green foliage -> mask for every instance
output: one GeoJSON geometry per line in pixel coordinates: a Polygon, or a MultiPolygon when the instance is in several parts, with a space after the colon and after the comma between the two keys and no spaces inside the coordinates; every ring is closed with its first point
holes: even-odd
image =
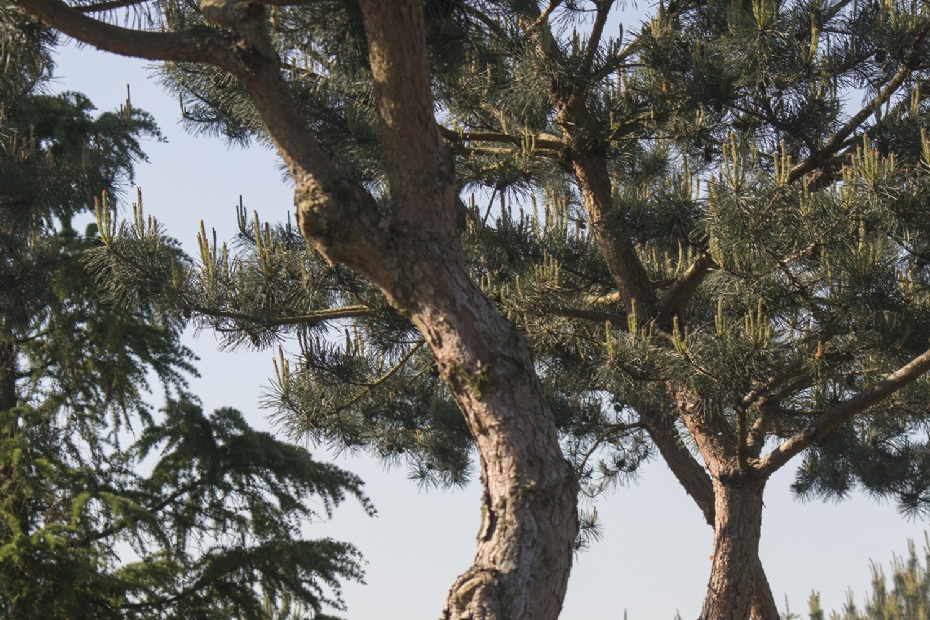
{"type": "Polygon", "coordinates": [[[74,434],[54,429],[36,409],[5,411],[3,425],[19,424],[21,431],[4,441],[0,451],[4,469],[13,474],[5,478],[2,490],[4,523],[0,560],[0,607],[9,618],[264,618],[262,592],[276,600],[284,594],[318,613],[324,605],[342,608],[338,596],[341,579],[361,579],[359,553],[350,545],[329,540],[301,540],[299,526],[320,516],[307,505],[312,496],[327,514],[351,492],[370,510],[357,478],[334,467],[313,462],[304,450],[250,429],[238,412],[225,408],[208,417],[193,403],[170,401],[161,423],[148,424],[135,442],[121,449],[114,445],[94,459],[77,460],[75,452],[88,444],[76,442],[74,434]]]}
{"type": "MultiPolygon", "coordinates": [[[[590,46],[584,25],[595,3],[556,2],[547,21],[536,2],[456,0],[424,4],[434,95],[463,196],[457,215],[473,278],[528,338],[566,449],[590,496],[628,479],[656,450],[643,424],[647,412],[673,421],[685,436],[680,410],[684,402],[705,418],[724,422],[743,459],[758,460],[771,446],[806,432],[820,416],[868,389],[927,349],[930,332],[930,231],[926,80],[929,20],[925,6],[896,0],[865,2],[807,0],[667,3],[638,32],[606,32],[590,46]],[[645,273],[656,301],[638,299],[625,306],[602,241],[619,239],[645,273]],[[604,218],[594,221],[579,181],[579,166],[596,160],[607,197],[604,218]],[[680,284],[694,287],[679,299],[680,284]]],[[[170,247],[167,237],[117,227],[93,260],[115,299],[142,291],[162,308],[224,333],[228,343],[265,347],[296,334],[296,352],[279,360],[268,404],[290,432],[342,449],[364,449],[392,463],[404,457],[418,480],[457,485],[469,474],[469,437],[412,326],[363,281],[306,249],[287,227],[270,228],[240,214],[240,245],[232,251],[203,235],[201,256],[133,271],[127,267],[147,264],[145,246],[170,247]]],[[[276,8],[268,16],[295,97],[328,154],[379,196],[389,212],[361,17],[352,3],[318,2],[276,8]]],[[[926,410],[930,381],[923,377],[849,420],[805,452],[794,489],[803,496],[843,498],[854,486],[896,500],[907,512],[926,513],[930,471],[926,455],[926,410]]],[[[181,97],[190,124],[235,140],[268,140],[253,108],[235,81],[213,68],[168,64],[163,81],[181,97]]],[[[162,18],[169,29],[201,22],[194,3],[169,2],[162,18]]]]}
{"type": "MultiPolygon", "coordinates": [[[[340,583],[362,578],[361,557],[352,545],[327,539],[307,541],[301,531],[306,523],[331,515],[333,508],[351,495],[373,514],[359,478],[335,467],[314,462],[307,451],[251,429],[237,411],[223,408],[207,416],[186,389],[186,377],[195,374],[193,354],[180,342],[185,322],[140,297],[109,299],[85,263],[107,236],[92,225],[81,235],[71,224],[102,195],[100,207],[107,210],[143,156],[139,140],[160,135],[150,116],[127,105],[119,112],[94,115],[91,103],[80,94],[46,95],[41,91],[51,74],[46,30],[0,2],[0,48],[7,56],[0,87],[0,616],[12,619],[270,619],[270,609],[288,605],[288,618],[325,618],[326,609],[341,610],[340,583]],[[152,381],[158,381],[168,401],[162,412],[153,412],[148,400],[152,381]]],[[[172,246],[164,256],[181,256],[172,246]]]]}
{"type": "MultiPolygon", "coordinates": [[[[865,599],[861,610],[855,605],[853,592],[849,592],[842,612],[831,612],[828,620],[921,620],[930,614],[930,579],[928,579],[928,567],[930,567],[930,540],[925,547],[925,556],[923,564],[918,558],[913,541],[908,541],[908,558],[894,556],[891,565],[891,587],[890,591],[882,566],[873,563],[871,567],[872,577],[872,591],[865,599]]],[[[820,604],[819,593],[813,592],[809,600],[810,620],[824,620],[825,616],[820,604]]]]}

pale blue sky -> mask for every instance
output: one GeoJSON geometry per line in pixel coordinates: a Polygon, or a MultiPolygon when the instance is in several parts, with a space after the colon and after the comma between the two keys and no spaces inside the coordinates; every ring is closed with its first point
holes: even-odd
{"type": "MultiPolygon", "coordinates": [[[[58,54],[55,89],[83,91],[101,109],[115,109],[125,100],[126,84],[131,86],[133,105],[153,113],[169,142],[144,145],[152,163],[138,167],[137,183],[143,187],[146,211],[156,216],[192,255],[196,253],[195,236],[201,219],[223,239],[230,239],[235,229],[234,206],[242,194],[247,208],[267,220],[282,220],[292,208],[291,189],[282,178],[274,153],[260,148],[230,149],[217,139],[188,137],[180,126],[178,101],[161,91],[142,62],[69,46],[58,54]]],[[[661,461],[644,466],[639,485],[621,489],[598,502],[597,507],[604,526],[604,539],[576,559],[562,618],[566,620],[615,620],[627,610],[629,620],[672,620],[677,609],[685,619],[697,617],[709,575],[712,531],[661,461]]],[[[373,520],[351,503],[337,510],[332,522],[311,525],[306,531],[313,537],[328,536],[356,544],[367,558],[367,585],[348,585],[344,592],[350,620],[406,620],[438,617],[448,586],[470,563],[479,522],[479,488],[475,482],[465,490],[420,492],[402,468],[387,472],[372,459],[341,456],[335,462],[361,476],[379,513],[373,520]]],[[[908,537],[923,543],[924,523],[906,522],[892,505],[880,505],[859,495],[841,504],[801,503],[792,499],[789,489],[793,470],[790,466],[772,479],[766,490],[761,555],[775,596],[782,611],[787,594],[794,612],[805,612],[810,589],[820,590],[825,609],[840,609],[850,586],[860,602],[870,584],[869,559],[888,565],[892,552],[905,553],[908,537]]],[[[257,401],[271,371],[271,352],[218,353],[213,334],[205,333],[187,340],[200,357],[201,378],[191,384],[208,410],[227,405],[242,410],[256,427],[269,428],[257,401]]],[[[312,450],[318,459],[333,459],[320,447],[312,450]]]]}

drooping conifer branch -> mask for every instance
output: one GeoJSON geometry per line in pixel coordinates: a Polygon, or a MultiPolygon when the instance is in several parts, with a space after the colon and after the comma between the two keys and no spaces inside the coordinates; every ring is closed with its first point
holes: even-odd
{"type": "Polygon", "coordinates": [[[322,309],[307,314],[269,318],[264,318],[240,312],[226,311],[197,304],[187,305],[182,300],[180,309],[185,309],[205,317],[224,318],[261,327],[298,326],[313,326],[327,321],[370,316],[373,311],[367,306],[350,306],[322,309]]]}

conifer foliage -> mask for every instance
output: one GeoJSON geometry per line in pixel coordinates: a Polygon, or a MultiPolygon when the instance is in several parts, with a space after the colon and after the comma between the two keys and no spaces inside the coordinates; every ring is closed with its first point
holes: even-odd
{"type": "MultiPolygon", "coordinates": [[[[272,405],[291,431],[339,446],[366,448],[389,460],[407,458],[419,479],[454,484],[467,475],[472,436],[487,493],[477,564],[454,584],[446,610],[447,618],[554,618],[562,595],[505,558],[532,558],[515,523],[543,530],[540,508],[558,525],[566,507],[551,498],[571,491],[549,482],[565,474],[545,450],[512,441],[515,423],[550,420],[585,494],[595,495],[660,454],[715,530],[714,559],[702,619],[779,618],[758,555],[764,488],[771,475],[796,457],[800,464],[794,490],[806,497],[842,497],[857,485],[916,514],[928,511],[927,415],[930,324],[928,305],[930,154],[924,81],[930,64],[930,14],[924,4],[891,0],[701,0],[661,3],[642,27],[613,29],[614,1],[432,0],[422,3],[422,23],[377,12],[371,2],[143,3],[141,13],[191,46],[187,52],[81,17],[58,0],[16,0],[58,28],[110,51],[172,61],[161,70],[166,85],[179,94],[190,127],[236,139],[272,140],[297,184],[298,228],[321,255],[300,249],[289,232],[240,219],[245,246],[230,250],[203,233],[200,260],[177,259],[152,278],[144,270],[107,279],[118,289],[133,281],[165,307],[226,332],[230,342],[265,346],[293,331],[298,337],[298,355],[278,360],[272,405]],[[489,381],[491,361],[529,359],[508,344],[486,359],[481,326],[496,326],[476,296],[460,297],[459,265],[528,340],[545,404],[537,409],[524,373],[489,381]],[[434,109],[403,91],[423,67],[390,46],[389,37],[423,45],[440,126],[415,124],[434,109]],[[246,65],[222,55],[243,45],[263,60],[246,65]],[[438,130],[454,162],[455,180],[432,136],[438,130]],[[345,333],[344,345],[322,337],[328,322],[345,333]],[[494,408],[516,393],[527,408],[494,408]],[[432,218],[455,219],[455,237],[432,218]],[[454,402],[465,412],[465,426],[450,414],[454,402]],[[529,487],[547,492],[524,505],[529,487]],[[546,605],[528,613],[530,596],[546,605]],[[435,271],[436,259],[453,267],[435,271]]],[[[142,234],[107,243],[99,269],[119,269],[144,246],[142,234]]],[[[567,554],[559,538],[536,547],[567,554]]],[[[388,4],[416,16],[421,3],[388,4]]]]}
{"type": "Polygon", "coordinates": [[[372,511],[355,475],[313,461],[306,451],[251,429],[237,411],[223,408],[207,416],[186,389],[185,377],[194,373],[192,353],[180,343],[183,324],[144,301],[111,301],[95,282],[85,264],[89,252],[102,243],[93,224],[81,235],[72,226],[75,217],[88,210],[95,196],[111,194],[132,177],[133,165],[144,158],[138,140],[159,135],[151,117],[127,104],[121,112],[94,115],[90,101],[75,92],[56,96],[41,94],[50,77],[49,32],[5,3],[0,4],[5,69],[0,75],[0,394],[0,614],[9,620],[137,619],[267,619],[267,607],[283,600],[302,605],[303,617],[323,618],[327,608],[341,609],[340,583],[361,578],[360,554],[350,545],[330,540],[304,540],[300,529],[351,495],[372,511]],[[146,401],[150,380],[157,380],[169,400],[159,414],[146,401]]]}

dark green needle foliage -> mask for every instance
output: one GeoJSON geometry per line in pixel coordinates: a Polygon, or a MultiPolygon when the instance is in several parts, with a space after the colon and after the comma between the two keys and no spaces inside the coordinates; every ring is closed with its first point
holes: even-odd
{"type": "MultiPolygon", "coordinates": [[[[324,618],[326,609],[342,609],[340,583],[362,578],[360,556],[352,545],[327,539],[310,541],[301,534],[304,524],[326,516],[350,494],[372,513],[357,476],[313,461],[307,451],[251,429],[238,412],[228,408],[206,415],[186,391],[185,377],[195,374],[193,355],[180,341],[184,323],[140,298],[110,300],[85,266],[91,251],[103,243],[94,224],[81,235],[72,225],[102,195],[105,208],[132,177],[134,164],[144,159],[139,140],[160,136],[151,117],[127,104],[120,112],[98,114],[81,94],[45,95],[52,68],[47,48],[53,39],[44,28],[0,2],[3,66],[0,75],[0,616],[11,620],[140,619],[269,619],[283,602],[296,611],[291,618],[324,618]],[[147,402],[150,388],[161,386],[168,403],[156,414],[147,402]]],[[[175,248],[166,248],[166,257],[181,256],[175,248]]]]}

